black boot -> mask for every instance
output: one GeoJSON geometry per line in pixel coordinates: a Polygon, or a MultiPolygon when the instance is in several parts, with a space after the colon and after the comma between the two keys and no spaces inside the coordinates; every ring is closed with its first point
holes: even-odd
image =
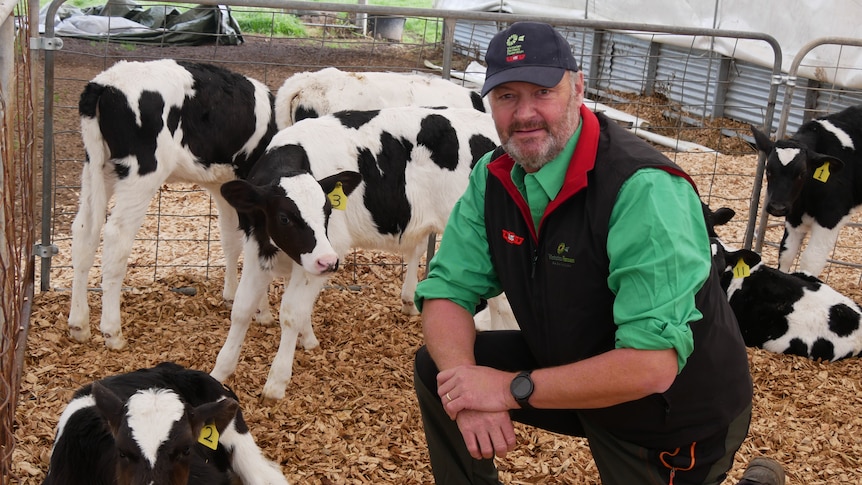
{"type": "Polygon", "coordinates": [[[737,485],[785,485],[785,474],[782,466],[776,461],[770,458],[762,457],[757,457],[750,462],[737,485]]]}

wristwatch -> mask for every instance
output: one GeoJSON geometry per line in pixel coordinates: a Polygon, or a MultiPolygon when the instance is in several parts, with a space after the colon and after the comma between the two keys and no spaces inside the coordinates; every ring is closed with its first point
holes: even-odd
{"type": "Polygon", "coordinates": [[[521,371],[511,382],[510,387],[510,391],[516,401],[522,409],[534,409],[532,405],[530,405],[529,400],[534,390],[534,384],[531,375],[532,371],[521,371]]]}

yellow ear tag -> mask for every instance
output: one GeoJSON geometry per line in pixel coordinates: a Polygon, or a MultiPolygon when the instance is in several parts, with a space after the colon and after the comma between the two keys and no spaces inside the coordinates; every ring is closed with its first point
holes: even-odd
{"type": "Polygon", "coordinates": [[[814,179],[825,183],[828,179],[830,174],[829,169],[829,162],[825,162],[825,163],[815,170],[813,176],[814,179]]]}
{"type": "Polygon", "coordinates": [[[346,210],[347,197],[344,192],[342,186],[342,182],[337,182],[335,188],[327,195],[329,199],[333,209],[342,210],[346,210]]]}
{"type": "Polygon", "coordinates": [[[734,278],[744,278],[750,276],[750,267],[745,263],[744,259],[740,258],[737,263],[733,269],[734,278]]]}
{"type": "Polygon", "coordinates": [[[201,433],[198,439],[198,442],[216,451],[218,444],[219,432],[214,424],[207,424],[202,428],[201,433]]]}

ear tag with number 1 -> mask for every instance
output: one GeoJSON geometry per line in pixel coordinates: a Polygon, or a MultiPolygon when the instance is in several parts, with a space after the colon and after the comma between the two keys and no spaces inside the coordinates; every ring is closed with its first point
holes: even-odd
{"type": "Polygon", "coordinates": [[[217,450],[218,444],[219,432],[214,424],[206,424],[202,429],[199,437],[198,442],[214,450],[217,450]]]}
{"type": "Polygon", "coordinates": [[[733,274],[734,278],[744,278],[750,276],[750,268],[745,262],[743,258],[740,258],[736,264],[733,269],[733,274]]]}
{"type": "Polygon", "coordinates": [[[337,181],[335,188],[327,195],[329,199],[333,209],[342,210],[346,210],[347,197],[343,190],[342,183],[337,181]]]}
{"type": "Polygon", "coordinates": [[[813,177],[814,179],[825,183],[828,179],[830,175],[829,166],[829,162],[825,162],[824,164],[817,168],[814,172],[813,177]]]}

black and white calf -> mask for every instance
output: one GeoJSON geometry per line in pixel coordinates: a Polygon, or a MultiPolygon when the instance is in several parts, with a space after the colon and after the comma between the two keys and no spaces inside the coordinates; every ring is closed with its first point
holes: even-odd
{"type": "MultiPolygon", "coordinates": [[[[414,106],[475,109],[482,112],[490,112],[487,103],[478,92],[439,77],[420,73],[386,72],[350,72],[331,67],[315,71],[297,73],[287,78],[277,92],[275,104],[275,114],[277,126],[282,129],[306,118],[314,118],[339,111],[354,110],[374,110],[391,107],[414,106]]],[[[419,314],[412,302],[403,299],[402,313],[409,315],[419,314]]],[[[417,272],[419,259],[408,259],[407,276],[411,277],[417,272]]],[[[257,318],[265,320],[270,316],[267,311],[257,318]]]]}
{"type": "Polygon", "coordinates": [[[85,341],[90,338],[89,309],[87,298],[88,273],[93,264],[104,224],[104,242],[102,252],[102,312],[100,325],[107,347],[117,350],[125,345],[120,322],[120,292],[135,235],[143,221],[149,202],[165,182],[195,183],[211,192],[218,209],[221,240],[226,262],[224,298],[232,301],[238,284],[237,265],[243,244],[236,213],[220,195],[220,184],[246,175],[276,132],[273,108],[273,97],[267,87],[258,81],[211,65],[182,62],[167,59],[147,62],[119,62],[90,81],[81,95],[79,106],[82,135],[88,158],[82,173],[79,209],[72,226],[72,262],[74,274],[68,325],[74,340],[85,341]],[[113,208],[105,223],[110,199],[117,194],[113,208]]]}
{"type": "Polygon", "coordinates": [[[231,181],[222,187],[223,196],[235,207],[247,236],[244,252],[245,263],[232,311],[230,331],[211,374],[222,382],[235,371],[244,337],[261,295],[275,277],[290,277],[280,307],[281,341],[262,394],[265,399],[281,399],[292,374],[292,364],[298,337],[306,350],[319,345],[311,323],[312,306],[330,274],[337,269],[340,260],[353,246],[402,254],[411,259],[402,290],[402,301],[412,304],[417,278],[415,267],[425,250],[429,234],[442,232],[453,206],[467,186],[471,168],[482,155],[494,149],[499,140],[490,115],[471,109],[438,109],[403,107],[368,111],[347,111],[301,121],[280,131],[246,180],[231,181]]]}
{"type": "Polygon", "coordinates": [[[316,117],[344,110],[365,110],[404,106],[421,106],[430,107],[445,106],[451,108],[471,108],[489,113],[488,105],[478,92],[439,77],[424,74],[391,72],[349,72],[330,67],[318,71],[300,72],[287,78],[277,92],[275,104],[276,121],[280,129],[289,126],[302,119],[316,117]]]}
{"type": "Polygon", "coordinates": [[[779,269],[788,273],[800,249],[805,235],[810,231],[809,243],[799,259],[799,269],[818,276],[825,267],[828,255],[836,243],[841,228],[849,222],[851,213],[862,204],[862,114],[862,106],[855,106],[833,114],[806,122],[789,139],[772,142],[767,135],[751,126],[758,149],[766,154],[767,193],[765,201],[767,213],[777,217],[785,217],[785,230],[779,253],[779,269]]]}
{"type": "Polygon", "coordinates": [[[230,485],[236,477],[245,485],[287,485],[287,481],[277,465],[264,457],[248,430],[235,394],[206,373],[165,362],[154,367],[108,377],[84,386],[76,392],[59,419],[48,472],[43,485],[79,485],[102,484],[131,485],[230,485]]]}
{"type": "Polygon", "coordinates": [[[719,239],[713,238],[714,259],[721,269],[721,283],[727,294],[729,302],[737,318],[746,346],[762,348],[773,352],[803,356],[816,360],[832,361],[862,355],[862,309],[851,299],[841,294],[817,278],[805,272],[786,273],[763,264],[760,255],[751,250],[727,248],[719,239]]]}

